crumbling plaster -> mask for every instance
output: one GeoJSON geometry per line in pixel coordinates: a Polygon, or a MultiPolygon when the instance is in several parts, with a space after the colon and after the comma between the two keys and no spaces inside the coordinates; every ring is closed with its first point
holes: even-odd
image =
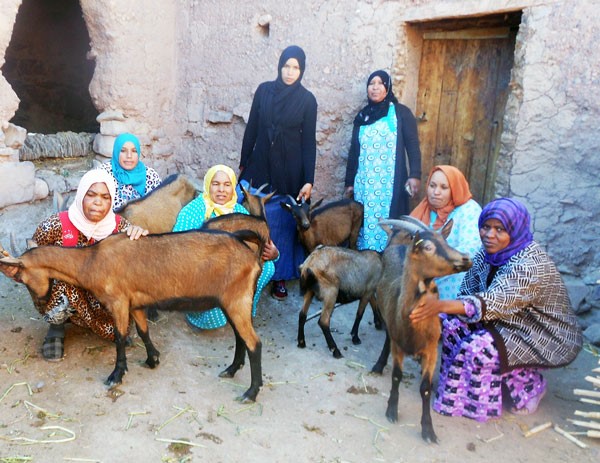
{"type": "MultiPolygon", "coordinates": [[[[415,108],[421,43],[418,31],[409,25],[431,20],[523,10],[523,22],[518,32],[514,66],[497,169],[497,194],[520,197],[532,210],[536,238],[546,245],[564,273],[586,278],[588,283],[600,277],[599,237],[593,228],[600,218],[598,167],[599,65],[595,46],[600,38],[596,18],[599,0],[582,0],[577,2],[521,0],[388,0],[236,1],[192,0],[173,2],[147,0],[121,2],[112,0],[81,0],[81,5],[91,38],[90,56],[97,64],[90,92],[99,113],[122,114],[124,127],[141,136],[147,162],[164,175],[177,170],[200,178],[211,164],[222,161],[236,168],[246,119],[254,91],[260,82],[275,78],[277,58],[284,47],[295,42],[307,52],[307,68],[303,83],[316,95],[319,105],[317,136],[318,154],[315,195],[332,198],[340,196],[352,121],[357,110],[365,103],[365,79],[373,69],[383,68],[392,70],[396,95],[411,108],[415,108]],[[268,28],[258,26],[269,17],[268,28]]],[[[0,0],[0,63],[8,43],[20,0],[0,0]]],[[[5,129],[19,101],[0,75],[0,122],[5,129]]]]}

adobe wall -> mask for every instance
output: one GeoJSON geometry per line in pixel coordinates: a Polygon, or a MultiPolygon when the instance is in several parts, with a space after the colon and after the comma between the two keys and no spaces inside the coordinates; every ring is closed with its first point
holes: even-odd
{"type": "MultiPolygon", "coordinates": [[[[99,154],[108,155],[114,135],[126,129],[141,136],[146,162],[164,175],[177,171],[201,178],[209,165],[222,162],[237,168],[245,122],[256,85],[275,78],[278,55],[288,44],[300,44],[308,54],[304,85],[314,93],[319,103],[317,134],[318,154],[315,195],[333,198],[341,194],[352,119],[365,100],[365,79],[373,69],[392,69],[397,96],[411,107],[415,106],[420,41],[404,23],[521,10],[524,18],[518,35],[510,97],[506,113],[498,171],[497,193],[521,198],[532,210],[536,238],[547,246],[565,274],[580,277],[590,285],[600,278],[599,240],[595,225],[600,222],[599,161],[598,157],[600,100],[597,14],[599,0],[583,0],[578,2],[490,0],[449,1],[431,0],[324,0],[286,2],[267,0],[261,2],[229,1],[226,9],[221,1],[199,0],[189,2],[81,0],[81,5],[92,43],[89,56],[97,62],[90,93],[100,115],[102,132],[94,145],[99,154]]],[[[18,98],[0,75],[0,207],[30,201],[48,194],[35,178],[34,166],[17,160],[16,151],[25,132],[7,124],[17,108],[18,98]]],[[[0,0],[0,63],[9,41],[20,0],[0,0]]]]}

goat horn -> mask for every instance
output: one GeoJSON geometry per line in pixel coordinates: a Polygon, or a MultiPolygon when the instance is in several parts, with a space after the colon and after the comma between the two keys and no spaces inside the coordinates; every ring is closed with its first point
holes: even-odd
{"type": "Polygon", "coordinates": [[[259,187],[256,191],[256,193],[257,195],[262,192],[263,189],[267,186],[268,186],[268,183],[265,183],[259,187]]]}
{"type": "Polygon", "coordinates": [[[298,204],[296,200],[292,196],[288,194],[287,197],[291,200],[292,204],[296,205],[298,204]]]}
{"type": "Polygon", "coordinates": [[[423,224],[419,222],[419,224],[415,223],[411,221],[406,221],[398,219],[388,219],[386,220],[380,220],[378,225],[386,225],[402,229],[413,235],[418,231],[421,231],[427,228],[423,224]]]}
{"type": "Polygon", "coordinates": [[[428,230],[428,228],[424,223],[417,219],[411,216],[405,215],[401,215],[398,220],[410,223],[424,230],[428,230]]]}

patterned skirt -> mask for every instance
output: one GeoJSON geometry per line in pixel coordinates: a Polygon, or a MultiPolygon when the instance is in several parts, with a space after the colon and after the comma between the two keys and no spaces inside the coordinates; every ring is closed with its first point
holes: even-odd
{"type": "Polygon", "coordinates": [[[438,413],[450,416],[463,416],[483,422],[501,416],[503,405],[503,390],[510,402],[509,406],[518,410],[527,406],[530,401],[537,400],[545,391],[547,383],[537,368],[518,368],[501,375],[498,351],[490,333],[479,325],[469,325],[461,321],[458,317],[449,316],[443,319],[442,338],[443,342],[439,380],[433,408],[438,413]]]}

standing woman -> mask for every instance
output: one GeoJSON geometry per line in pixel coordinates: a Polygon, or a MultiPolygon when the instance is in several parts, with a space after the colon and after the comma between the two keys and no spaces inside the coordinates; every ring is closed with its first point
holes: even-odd
{"type": "MultiPolygon", "coordinates": [[[[137,239],[149,232],[131,224],[127,220],[115,214],[112,209],[115,193],[115,184],[113,179],[105,170],[95,169],[86,173],[80,180],[74,201],[67,211],[54,214],[42,222],[37,228],[32,238],[38,246],[47,245],[70,247],[86,247],[104,239],[111,234],[126,231],[131,239],[137,239]]],[[[92,294],[85,290],[62,281],[52,280],[47,301],[41,301],[34,297],[34,304],[49,326],[42,348],[43,357],[49,361],[60,361],[64,356],[65,323],[69,321],[81,327],[88,328],[101,337],[110,340],[114,340],[114,321],[112,315],[92,294]]],[[[13,279],[15,274],[6,274],[13,279]]],[[[101,280],[106,275],[97,275],[101,280]]]]}
{"type": "Polygon", "coordinates": [[[112,175],[117,185],[117,189],[114,206],[116,212],[132,200],[142,198],[160,185],[161,180],[157,172],[153,169],[145,165],[141,160],[141,150],[139,141],[137,137],[129,133],[123,133],[116,137],[113,147],[112,159],[102,164],[102,168],[112,175]]]}
{"type": "Polygon", "coordinates": [[[511,198],[499,198],[484,207],[478,222],[483,247],[473,260],[473,266],[465,275],[458,298],[454,300],[442,300],[426,297],[410,315],[411,321],[417,323],[429,317],[443,314],[442,331],[442,352],[437,395],[433,405],[434,410],[444,415],[468,417],[482,422],[501,416],[504,401],[511,412],[517,414],[531,414],[535,412],[546,391],[547,383],[542,374],[544,369],[564,366],[573,361],[582,347],[582,333],[563,281],[554,263],[540,245],[534,241],[530,229],[530,215],[523,204],[511,198]]]}
{"type": "MultiPolygon", "coordinates": [[[[453,220],[452,230],[446,240],[450,246],[461,252],[466,253],[472,258],[481,248],[481,240],[479,234],[478,220],[481,213],[481,207],[472,197],[468,183],[462,172],[455,167],[448,165],[438,165],[431,169],[426,186],[426,196],[415,208],[410,215],[418,219],[426,225],[435,230],[441,229],[449,220],[453,220]]],[[[438,287],[440,299],[455,299],[466,272],[462,272],[435,279],[438,287]]]]}
{"type": "Polygon", "coordinates": [[[282,255],[276,263],[272,296],[282,301],[287,295],[285,281],[299,277],[298,267],[305,259],[304,251],[297,236],[295,221],[291,215],[280,207],[279,202],[284,201],[289,194],[298,200],[310,200],[314,179],[316,156],[316,132],[317,102],[312,93],[302,86],[301,82],[305,69],[306,56],[299,46],[289,46],[282,52],[278,65],[278,75],[275,81],[263,82],[256,90],[242,144],[240,166],[240,180],[245,180],[256,186],[268,183],[269,190],[277,193],[265,207],[272,239],[282,255]]]}
{"type": "Polygon", "coordinates": [[[409,213],[409,197],[419,192],[421,172],[421,159],[416,120],[409,108],[399,103],[392,91],[392,83],[389,74],[381,69],[371,74],[367,82],[367,91],[368,103],[355,118],[347,164],[345,183],[345,194],[364,204],[364,222],[358,238],[358,248],[382,251],[387,243],[387,234],[378,226],[379,219],[396,218],[409,213]]]}

